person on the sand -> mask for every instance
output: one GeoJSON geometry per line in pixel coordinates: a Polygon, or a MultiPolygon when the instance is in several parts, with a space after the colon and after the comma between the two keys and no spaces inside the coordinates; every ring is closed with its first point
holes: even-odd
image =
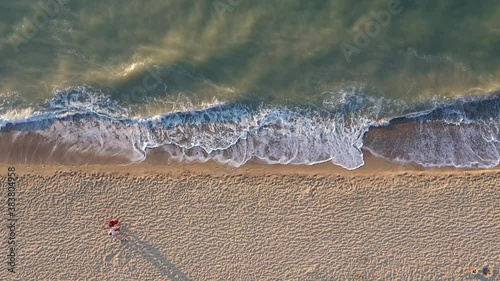
{"type": "Polygon", "coordinates": [[[120,228],[118,227],[114,227],[109,231],[108,235],[112,238],[113,238],[117,235],[120,230],[120,228]]]}
{"type": "Polygon", "coordinates": [[[119,222],[116,218],[115,220],[111,220],[107,222],[107,225],[112,228],[108,233],[108,235],[112,238],[114,238],[118,233],[120,229],[119,225],[118,227],[119,222]]]}
{"type": "Polygon", "coordinates": [[[107,224],[109,227],[113,227],[119,223],[119,221],[117,220],[111,220],[107,222],[107,224]]]}

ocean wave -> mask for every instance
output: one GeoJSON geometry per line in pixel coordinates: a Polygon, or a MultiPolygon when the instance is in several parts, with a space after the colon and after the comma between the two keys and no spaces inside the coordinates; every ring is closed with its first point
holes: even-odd
{"type": "Polygon", "coordinates": [[[404,103],[388,99],[378,98],[365,94],[362,89],[348,88],[335,92],[325,93],[325,99],[321,107],[293,108],[261,105],[255,108],[241,103],[215,103],[203,109],[181,111],[145,118],[131,117],[130,112],[106,95],[87,87],[75,87],[57,91],[55,97],[48,101],[44,110],[40,110],[24,118],[11,119],[4,106],[0,120],[0,136],[16,131],[16,137],[9,141],[19,140],[18,134],[34,134],[48,140],[56,146],[74,151],[102,157],[127,159],[128,163],[145,161],[148,149],[159,149],[172,160],[184,162],[200,162],[213,161],[238,167],[253,159],[270,164],[296,164],[311,165],[329,161],[347,169],[355,169],[364,165],[363,148],[376,155],[396,162],[415,163],[426,167],[447,166],[470,168],[490,168],[498,165],[500,157],[500,98],[497,94],[483,98],[473,98],[459,99],[435,105],[435,108],[420,112],[411,112],[412,108],[404,103]]]}
{"type": "Polygon", "coordinates": [[[494,168],[500,164],[500,95],[495,94],[487,97],[467,97],[448,102],[428,112],[393,119],[390,123],[385,126],[370,129],[364,139],[364,148],[370,151],[373,155],[401,163],[414,163],[426,167],[488,168],[494,168]]]}

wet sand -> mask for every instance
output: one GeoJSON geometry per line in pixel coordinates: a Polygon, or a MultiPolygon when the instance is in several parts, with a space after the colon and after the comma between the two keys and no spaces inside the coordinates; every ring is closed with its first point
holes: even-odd
{"type": "MultiPolygon", "coordinates": [[[[368,168],[349,172],[328,164],[313,166],[272,166],[253,163],[237,169],[212,163],[180,165],[146,163],[123,166],[84,166],[80,167],[17,165],[17,203],[19,220],[17,226],[17,272],[14,276],[4,268],[0,273],[0,280],[498,280],[500,263],[500,170],[480,171],[436,170],[419,171],[410,167],[383,165],[372,159],[368,168]],[[122,233],[115,239],[108,238],[106,221],[118,217],[122,222],[122,233]],[[490,277],[482,276],[481,271],[485,267],[490,270],[490,277]],[[471,267],[479,268],[480,272],[474,275],[469,272],[471,267]]],[[[7,185],[7,166],[0,166],[2,187],[7,185]]]]}

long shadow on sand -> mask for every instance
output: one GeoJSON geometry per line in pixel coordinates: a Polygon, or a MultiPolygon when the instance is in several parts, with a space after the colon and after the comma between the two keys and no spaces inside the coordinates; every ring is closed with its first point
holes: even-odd
{"type": "Polygon", "coordinates": [[[141,255],[149,262],[158,269],[161,273],[165,275],[171,280],[175,280],[190,281],[190,279],[183,273],[173,264],[158,250],[153,246],[146,241],[139,239],[134,233],[129,230],[125,231],[127,232],[122,233],[124,240],[122,240],[122,246],[128,249],[133,252],[141,255]]]}

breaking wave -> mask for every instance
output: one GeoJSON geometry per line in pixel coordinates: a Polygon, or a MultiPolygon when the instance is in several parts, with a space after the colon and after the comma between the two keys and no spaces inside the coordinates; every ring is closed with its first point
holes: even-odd
{"type": "Polygon", "coordinates": [[[449,166],[471,168],[490,168],[498,165],[500,157],[500,99],[499,95],[454,100],[434,105],[426,111],[412,112],[413,108],[401,102],[365,95],[362,90],[352,88],[326,93],[323,105],[298,108],[267,106],[251,106],[244,103],[230,102],[218,102],[201,109],[187,110],[143,118],[133,117],[130,111],[100,92],[86,87],[77,87],[58,91],[55,96],[44,105],[14,114],[13,106],[4,102],[0,108],[0,136],[10,135],[9,142],[21,141],[20,136],[35,135],[51,142],[53,146],[101,157],[119,157],[131,162],[139,162],[146,159],[148,149],[158,148],[171,159],[183,162],[205,162],[210,160],[239,167],[252,159],[271,164],[301,164],[310,165],[329,161],[347,169],[355,169],[364,165],[363,148],[376,155],[397,162],[416,163],[426,167],[436,167],[449,166]]]}

